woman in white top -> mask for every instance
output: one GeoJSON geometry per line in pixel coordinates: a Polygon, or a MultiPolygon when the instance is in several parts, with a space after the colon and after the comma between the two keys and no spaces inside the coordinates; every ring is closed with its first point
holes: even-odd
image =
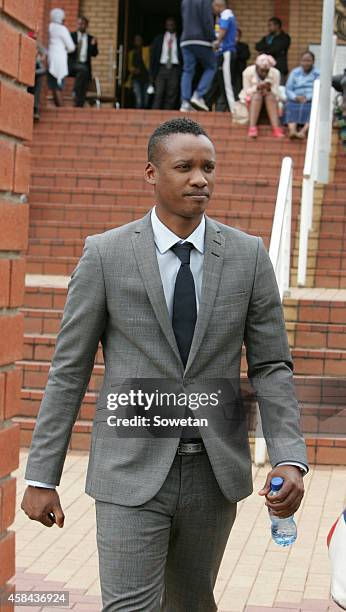
{"type": "Polygon", "coordinates": [[[263,104],[264,104],[271,124],[274,137],[279,138],[285,137],[283,131],[279,123],[278,102],[280,98],[280,72],[274,67],[276,63],[275,59],[271,55],[262,54],[257,57],[254,65],[247,67],[243,73],[243,88],[239,95],[239,99],[247,103],[249,110],[249,123],[248,136],[251,138],[256,138],[258,134],[257,124],[263,104]]]}
{"type": "Polygon", "coordinates": [[[69,32],[66,26],[63,26],[65,14],[62,9],[56,8],[51,11],[50,16],[49,33],[48,56],[48,88],[52,90],[54,102],[56,106],[63,106],[62,90],[64,85],[64,78],[68,73],[68,69],[67,54],[75,50],[75,45],[69,32]]]}

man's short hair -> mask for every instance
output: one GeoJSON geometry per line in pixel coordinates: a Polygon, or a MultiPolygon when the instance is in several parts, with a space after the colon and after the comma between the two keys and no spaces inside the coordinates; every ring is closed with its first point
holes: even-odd
{"type": "Polygon", "coordinates": [[[273,17],[269,19],[269,22],[271,22],[275,24],[280,27],[281,30],[282,26],[282,22],[280,18],[276,17],[273,17]]]}
{"type": "Polygon", "coordinates": [[[81,20],[83,20],[86,24],[88,27],[89,22],[88,18],[83,15],[79,15],[78,19],[81,20]]]}
{"type": "Polygon", "coordinates": [[[210,138],[200,124],[186,117],[174,118],[163,123],[156,128],[150,137],[148,144],[148,162],[157,163],[158,157],[158,150],[159,150],[163,140],[174,134],[191,134],[196,136],[205,135],[210,141],[210,138]]]}

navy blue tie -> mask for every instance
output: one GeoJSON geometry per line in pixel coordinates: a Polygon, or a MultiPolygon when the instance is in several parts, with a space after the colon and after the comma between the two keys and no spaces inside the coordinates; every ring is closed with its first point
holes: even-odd
{"type": "Polygon", "coordinates": [[[192,342],[197,316],[197,309],[194,279],[190,267],[190,252],[194,247],[189,241],[182,244],[176,243],[171,249],[179,259],[182,262],[177,275],[175,286],[173,302],[173,310],[172,323],[173,329],[181,357],[184,367],[186,366],[192,342]]]}

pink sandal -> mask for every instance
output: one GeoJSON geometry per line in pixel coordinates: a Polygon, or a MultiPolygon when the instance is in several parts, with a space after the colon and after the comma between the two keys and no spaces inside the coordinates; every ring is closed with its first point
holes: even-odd
{"type": "Polygon", "coordinates": [[[258,134],[258,129],[255,125],[254,127],[249,127],[248,132],[248,137],[253,138],[257,138],[258,134]]]}
{"type": "Polygon", "coordinates": [[[285,136],[282,128],[280,127],[276,127],[272,129],[273,136],[276,138],[284,138],[285,136]]]}

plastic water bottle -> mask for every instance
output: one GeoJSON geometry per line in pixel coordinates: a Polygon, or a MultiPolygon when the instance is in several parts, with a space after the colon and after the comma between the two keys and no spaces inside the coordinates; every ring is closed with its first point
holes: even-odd
{"type": "MultiPolygon", "coordinates": [[[[297,537],[297,527],[293,515],[286,518],[280,518],[273,515],[269,508],[269,515],[271,519],[271,532],[273,541],[277,544],[284,547],[288,546],[294,543],[297,537]]],[[[274,477],[271,481],[271,490],[268,496],[273,498],[279,492],[284,482],[283,478],[279,477],[274,477]]]]}

